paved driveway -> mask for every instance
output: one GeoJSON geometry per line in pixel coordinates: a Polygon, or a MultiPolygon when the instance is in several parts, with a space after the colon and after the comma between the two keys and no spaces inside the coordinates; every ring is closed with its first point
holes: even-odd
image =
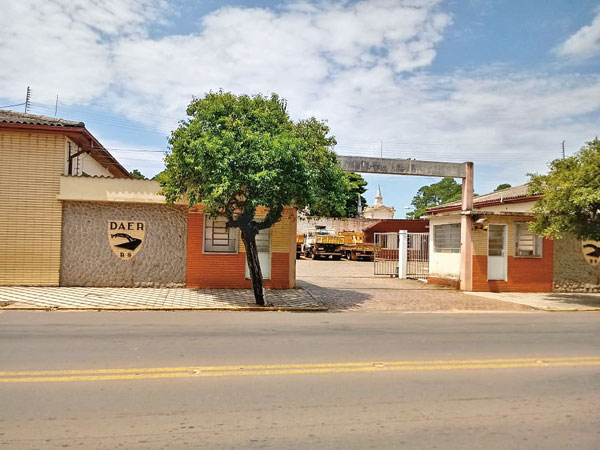
{"type": "Polygon", "coordinates": [[[325,306],[332,310],[433,311],[528,311],[534,309],[528,306],[515,303],[465,294],[459,291],[412,280],[401,280],[387,276],[374,276],[372,262],[352,261],[343,260],[339,261],[302,259],[297,261],[297,283],[325,306]]]}

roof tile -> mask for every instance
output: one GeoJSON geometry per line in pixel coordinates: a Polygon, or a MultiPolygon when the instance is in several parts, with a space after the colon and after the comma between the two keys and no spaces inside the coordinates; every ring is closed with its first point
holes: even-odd
{"type": "Polygon", "coordinates": [[[40,125],[63,127],[83,127],[85,126],[83,122],[70,121],[63,119],[53,118],[41,115],[36,115],[5,110],[0,110],[0,123],[15,124],[40,125]]]}
{"type": "MultiPolygon", "coordinates": [[[[473,200],[474,207],[482,203],[493,201],[501,201],[509,199],[529,197],[528,191],[529,183],[501,190],[475,197],[473,200]]],[[[439,209],[444,209],[462,205],[460,200],[443,204],[427,209],[430,212],[434,212],[439,209]]]]}

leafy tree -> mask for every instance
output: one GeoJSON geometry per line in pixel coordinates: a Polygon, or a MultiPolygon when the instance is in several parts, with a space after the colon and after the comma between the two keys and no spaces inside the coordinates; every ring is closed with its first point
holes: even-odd
{"type": "Polygon", "coordinates": [[[494,191],[495,192],[501,190],[507,189],[512,187],[511,184],[505,183],[498,185],[494,191]]]}
{"type": "Polygon", "coordinates": [[[359,174],[345,172],[343,176],[342,199],[332,199],[332,193],[326,190],[321,189],[316,192],[312,207],[304,211],[308,216],[319,217],[358,217],[358,196],[360,195],[362,205],[366,205],[366,200],[362,195],[366,190],[367,181],[359,174]],[[341,200],[343,208],[339,207],[341,200]]]}
{"type": "Polygon", "coordinates": [[[270,97],[241,95],[221,91],[207,94],[204,98],[193,98],[186,111],[188,118],[180,122],[179,127],[173,131],[169,140],[170,148],[165,159],[166,169],[159,179],[168,202],[173,202],[187,194],[190,205],[202,203],[211,216],[225,216],[229,227],[240,228],[257,305],[265,305],[262,275],[255,238],[259,231],[268,228],[281,219],[282,209],[287,205],[299,208],[316,208],[337,213],[344,211],[346,183],[344,174],[332,149],[336,142],[325,124],[313,118],[295,123],[290,118],[286,110],[286,102],[273,93],[270,97]],[[255,217],[258,206],[266,207],[268,211],[263,221],[255,217]]]}
{"type": "Polygon", "coordinates": [[[421,187],[414,196],[411,204],[415,207],[414,211],[407,213],[407,217],[413,219],[418,219],[425,214],[426,209],[445,203],[460,200],[462,193],[462,186],[452,178],[444,178],[440,181],[430,185],[421,187]]]}
{"type": "Polygon", "coordinates": [[[537,219],[530,225],[534,231],[540,235],[551,238],[559,238],[565,233],[570,233],[580,239],[600,240],[600,140],[596,139],[588,143],[574,156],[564,159],[557,159],[550,163],[550,172],[546,175],[530,174],[530,182],[529,186],[530,194],[542,194],[533,209],[537,219]]]}
{"type": "Polygon", "coordinates": [[[366,199],[362,196],[366,191],[367,182],[360,174],[354,173],[346,173],[346,177],[348,184],[348,189],[346,197],[347,197],[345,207],[345,217],[358,217],[358,200],[360,196],[361,205],[366,205],[366,199]]]}
{"type": "Polygon", "coordinates": [[[143,180],[147,179],[138,169],[134,169],[130,174],[134,179],[143,179],[143,180]]]}
{"type": "Polygon", "coordinates": [[[163,170],[155,175],[152,179],[153,180],[157,181],[161,184],[163,183],[161,182],[166,182],[167,177],[166,170],[163,170]]]}

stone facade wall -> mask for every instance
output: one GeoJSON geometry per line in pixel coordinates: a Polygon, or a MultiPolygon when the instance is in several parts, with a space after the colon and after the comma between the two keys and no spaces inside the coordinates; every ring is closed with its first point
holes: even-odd
{"type": "Polygon", "coordinates": [[[564,239],[554,240],[554,290],[558,292],[600,292],[600,264],[595,266],[588,263],[584,257],[582,251],[581,242],[571,236],[565,236],[564,239]]]}
{"type": "Polygon", "coordinates": [[[187,217],[188,209],[184,206],[173,206],[156,204],[92,202],[63,202],[62,240],[60,286],[133,287],[184,287],[186,279],[187,217]],[[113,251],[108,240],[108,221],[145,221],[145,235],[140,249],[131,259],[122,260],[113,251]]]}

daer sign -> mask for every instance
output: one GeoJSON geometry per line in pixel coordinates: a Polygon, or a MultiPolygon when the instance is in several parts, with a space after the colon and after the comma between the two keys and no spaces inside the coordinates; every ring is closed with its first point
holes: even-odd
{"type": "Polygon", "coordinates": [[[144,221],[126,221],[110,220],[108,223],[108,235],[109,243],[114,253],[121,259],[126,260],[131,258],[139,252],[142,246],[145,236],[145,232],[146,226],[144,221]]]}

